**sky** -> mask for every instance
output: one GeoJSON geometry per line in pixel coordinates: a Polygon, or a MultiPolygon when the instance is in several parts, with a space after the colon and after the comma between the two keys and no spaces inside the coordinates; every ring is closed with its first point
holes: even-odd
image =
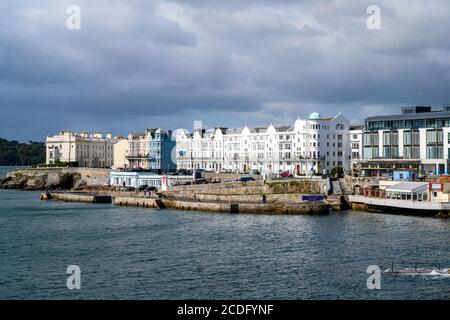
{"type": "Polygon", "coordinates": [[[179,1],[125,0],[21,0],[23,1],[0,1],[0,137],[22,141],[44,141],[47,134],[54,134],[62,130],[111,132],[118,136],[154,127],[192,129],[194,121],[202,121],[205,128],[218,126],[229,127],[281,125],[290,125],[299,117],[306,117],[314,110],[327,117],[342,113],[354,124],[361,124],[367,116],[399,113],[401,107],[417,105],[441,106],[450,103],[450,2],[446,0],[304,0],[259,0],[201,0],[179,1]],[[366,23],[371,14],[366,11],[371,4],[380,7],[380,29],[370,30],[366,23]],[[74,17],[66,10],[71,4],[80,8],[80,29],[69,29],[66,21],[74,17]]]}

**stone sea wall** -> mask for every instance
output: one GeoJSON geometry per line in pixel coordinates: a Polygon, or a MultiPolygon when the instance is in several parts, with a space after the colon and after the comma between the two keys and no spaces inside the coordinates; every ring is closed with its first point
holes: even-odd
{"type": "Polygon", "coordinates": [[[243,202],[229,203],[222,202],[188,201],[169,199],[157,199],[133,197],[126,197],[122,196],[114,198],[114,204],[122,206],[133,206],[147,208],[172,209],[186,211],[197,211],[223,213],[274,214],[318,214],[320,215],[329,213],[329,206],[325,203],[287,203],[283,204],[277,203],[245,203],[243,202]]]}

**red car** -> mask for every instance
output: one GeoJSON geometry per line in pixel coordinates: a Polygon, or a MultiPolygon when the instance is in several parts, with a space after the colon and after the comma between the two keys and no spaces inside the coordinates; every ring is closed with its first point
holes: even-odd
{"type": "Polygon", "coordinates": [[[278,175],[281,177],[287,178],[289,177],[293,177],[293,176],[290,172],[286,171],[284,172],[282,172],[278,175]]]}

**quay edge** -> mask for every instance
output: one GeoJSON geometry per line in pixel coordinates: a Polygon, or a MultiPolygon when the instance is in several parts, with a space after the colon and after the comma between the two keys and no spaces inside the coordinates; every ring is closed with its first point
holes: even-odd
{"type": "Polygon", "coordinates": [[[45,192],[40,194],[40,200],[57,200],[67,202],[75,202],[96,203],[112,203],[112,197],[108,195],[97,195],[77,193],[57,193],[45,192]]]}
{"type": "Polygon", "coordinates": [[[136,197],[122,197],[115,197],[114,202],[115,205],[124,206],[132,206],[150,208],[171,209],[185,211],[199,211],[223,213],[250,213],[273,214],[312,214],[323,215],[329,213],[329,205],[323,202],[311,204],[291,204],[279,205],[267,203],[233,203],[219,202],[187,201],[168,199],[152,199],[136,197]]]}

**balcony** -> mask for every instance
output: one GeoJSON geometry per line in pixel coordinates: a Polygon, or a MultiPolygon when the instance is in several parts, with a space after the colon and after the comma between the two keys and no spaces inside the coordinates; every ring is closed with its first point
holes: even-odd
{"type": "Polygon", "coordinates": [[[325,160],[325,156],[316,157],[312,157],[306,156],[307,157],[300,156],[302,157],[294,157],[293,156],[292,161],[298,161],[302,162],[311,161],[321,161],[325,160]]]}
{"type": "Polygon", "coordinates": [[[128,160],[139,159],[146,159],[144,160],[150,159],[150,155],[148,153],[146,154],[134,154],[126,156],[126,157],[128,160]]]}

